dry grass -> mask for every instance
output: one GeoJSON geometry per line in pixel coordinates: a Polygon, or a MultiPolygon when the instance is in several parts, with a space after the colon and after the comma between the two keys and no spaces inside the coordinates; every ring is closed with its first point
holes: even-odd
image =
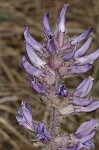
{"type": "MultiPolygon", "coordinates": [[[[94,27],[94,31],[93,35],[94,39],[90,52],[96,50],[99,46],[99,1],[97,0],[38,0],[0,0],[0,149],[3,150],[23,150],[21,149],[28,150],[36,150],[32,146],[32,142],[28,141],[32,139],[32,137],[28,132],[18,125],[15,118],[16,113],[20,106],[21,101],[28,98],[30,102],[33,109],[33,117],[40,120],[44,119],[47,123],[49,114],[49,106],[44,103],[40,101],[39,97],[31,90],[29,85],[27,76],[24,71],[21,64],[21,56],[25,53],[23,33],[25,27],[28,26],[30,27],[31,33],[34,37],[42,42],[44,38],[43,27],[42,23],[43,15],[46,10],[50,12],[51,22],[54,27],[56,26],[56,21],[60,10],[63,4],[67,3],[71,4],[68,10],[67,15],[67,30],[69,35],[79,34],[85,30],[89,27],[94,27]]],[[[77,85],[80,79],[81,80],[86,76],[90,74],[95,78],[95,84],[93,90],[91,94],[97,99],[99,100],[99,70],[99,61],[97,61],[93,69],[87,74],[82,76],[74,82],[73,86],[71,86],[73,82],[69,80],[67,84],[69,84],[71,88],[77,85]]],[[[89,115],[84,115],[80,117],[72,117],[68,119],[63,122],[62,126],[64,130],[73,131],[77,130],[79,120],[79,124],[84,121],[91,118],[89,115]],[[75,129],[74,127],[75,124],[75,129]]],[[[89,114],[93,117],[99,118],[99,109],[93,113],[89,114]]],[[[99,133],[96,139],[97,150],[99,145],[99,133]]]]}

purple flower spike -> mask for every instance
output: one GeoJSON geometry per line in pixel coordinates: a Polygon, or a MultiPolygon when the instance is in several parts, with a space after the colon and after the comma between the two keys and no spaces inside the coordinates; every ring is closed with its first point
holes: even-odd
{"type": "Polygon", "coordinates": [[[54,36],[54,32],[52,30],[50,26],[49,19],[49,13],[47,11],[44,16],[43,23],[44,25],[44,29],[46,34],[49,38],[54,36]]]}
{"type": "Polygon", "coordinates": [[[77,88],[76,89],[74,93],[74,96],[83,97],[87,96],[87,94],[91,91],[93,84],[93,80],[95,80],[91,77],[90,77],[88,78],[87,78],[81,82],[77,88]]]}
{"type": "Polygon", "coordinates": [[[22,59],[22,64],[27,73],[36,77],[40,77],[43,72],[44,71],[42,71],[38,69],[33,66],[27,61],[25,56],[23,56],[22,59]]]}
{"type": "Polygon", "coordinates": [[[60,13],[58,25],[59,29],[61,32],[65,32],[66,21],[65,16],[67,8],[69,5],[70,4],[65,4],[62,9],[60,13]]]}
{"type": "Polygon", "coordinates": [[[20,125],[21,125],[27,129],[31,130],[35,130],[34,129],[32,118],[32,112],[28,101],[26,101],[22,104],[22,108],[21,109],[17,114],[16,118],[20,125]]]}
{"type": "Polygon", "coordinates": [[[27,41],[29,45],[30,44],[32,48],[33,48],[41,53],[43,52],[42,49],[44,49],[43,45],[38,42],[30,35],[29,28],[27,26],[24,32],[24,36],[26,43],[27,41]]]}
{"type": "Polygon", "coordinates": [[[43,66],[47,63],[44,61],[35,53],[33,48],[26,42],[26,49],[28,56],[30,60],[34,65],[40,69],[41,67],[45,67],[43,66]]]}
{"type": "Polygon", "coordinates": [[[73,55],[74,57],[75,51],[76,50],[71,50],[73,51],[68,52],[64,55],[64,59],[68,60],[72,59],[73,55]]]}
{"type": "Polygon", "coordinates": [[[75,45],[79,43],[88,37],[91,32],[92,32],[93,28],[89,28],[89,29],[80,35],[74,38],[71,43],[73,45],[75,45]]]}
{"type": "Polygon", "coordinates": [[[83,56],[88,50],[90,46],[92,41],[92,37],[89,37],[88,39],[82,47],[76,51],[74,57],[77,58],[83,56]]]}
{"type": "Polygon", "coordinates": [[[88,71],[92,68],[92,64],[86,64],[84,65],[75,65],[71,67],[71,68],[72,73],[81,74],[79,73],[84,73],[88,71]]]}
{"type": "Polygon", "coordinates": [[[32,89],[41,94],[45,94],[47,92],[47,88],[43,85],[41,83],[37,82],[35,78],[30,78],[29,81],[30,79],[30,84],[32,88],[32,89]]]}
{"type": "Polygon", "coordinates": [[[66,97],[68,93],[66,88],[65,85],[63,85],[61,84],[57,92],[55,93],[59,96],[62,97],[66,97]]]}
{"type": "Polygon", "coordinates": [[[99,58],[99,49],[97,50],[91,54],[90,54],[86,56],[81,57],[76,59],[75,64],[81,64],[81,65],[85,64],[92,63],[97,59],[99,58]]]}
{"type": "Polygon", "coordinates": [[[49,141],[51,140],[51,136],[49,132],[47,131],[45,123],[41,122],[38,126],[36,133],[37,133],[36,138],[40,141],[44,143],[44,142],[49,141]]]}

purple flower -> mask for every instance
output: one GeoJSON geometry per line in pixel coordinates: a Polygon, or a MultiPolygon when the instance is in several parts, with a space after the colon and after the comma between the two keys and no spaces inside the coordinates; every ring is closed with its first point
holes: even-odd
{"type": "Polygon", "coordinates": [[[99,121],[98,121],[94,119],[91,120],[86,122],[81,125],[78,129],[74,135],[78,140],[79,138],[79,144],[77,148],[77,150],[80,150],[82,148],[87,148],[88,149],[95,148],[94,144],[92,140],[94,137],[99,126],[99,121]]]}
{"type": "Polygon", "coordinates": [[[25,56],[23,56],[22,59],[22,64],[26,72],[31,75],[37,77],[41,77],[41,75],[42,75],[44,71],[39,69],[38,69],[32,65],[28,62],[25,56]]]}
{"type": "Polygon", "coordinates": [[[25,40],[31,47],[37,51],[39,51],[40,53],[44,52],[41,50],[44,49],[44,46],[37,41],[30,35],[29,28],[27,26],[24,32],[24,36],[25,40]]]}
{"type": "Polygon", "coordinates": [[[92,149],[90,148],[95,148],[95,146],[93,142],[93,137],[94,139],[97,130],[99,126],[99,121],[95,119],[92,119],[92,120],[85,122],[80,126],[74,134],[70,134],[69,136],[67,135],[61,136],[56,138],[55,141],[58,146],[65,150],[81,150],[83,148],[92,149]]]}
{"type": "Polygon", "coordinates": [[[35,130],[36,126],[36,121],[35,123],[32,119],[32,112],[28,101],[24,101],[26,102],[23,102],[22,106],[20,110],[21,111],[18,111],[16,118],[20,125],[21,125],[27,129],[31,130],[35,130]]]}
{"type": "Polygon", "coordinates": [[[51,136],[49,132],[47,131],[45,123],[41,122],[36,122],[36,121],[32,119],[32,112],[28,101],[26,101],[22,103],[22,106],[20,111],[18,111],[16,118],[20,125],[21,125],[27,129],[32,130],[36,135],[37,140],[41,141],[42,142],[50,141],[51,140],[51,136]]]}
{"type": "Polygon", "coordinates": [[[60,84],[60,85],[57,91],[56,90],[56,95],[60,96],[61,97],[66,97],[68,93],[67,94],[67,90],[64,84],[60,84]]]}
{"type": "Polygon", "coordinates": [[[36,133],[37,134],[36,137],[39,141],[43,142],[50,141],[51,140],[51,136],[49,132],[47,131],[45,123],[41,122],[42,123],[39,123],[36,133]]]}
{"type": "Polygon", "coordinates": [[[74,92],[75,93],[70,93],[67,91],[68,94],[66,95],[66,99],[64,94],[64,99],[65,103],[67,103],[69,104],[65,106],[67,107],[64,106],[60,109],[59,110],[61,115],[64,116],[73,114],[81,112],[90,112],[95,110],[99,108],[99,101],[94,101],[93,98],[85,98],[89,93],[91,91],[93,84],[93,80],[95,80],[91,77],[87,77],[89,78],[84,79],[78,86],[74,92]]]}
{"type": "Polygon", "coordinates": [[[29,81],[30,79],[30,84],[32,88],[32,89],[41,94],[43,94],[47,93],[47,87],[35,80],[37,79],[34,78],[30,78],[29,81]]]}
{"type": "Polygon", "coordinates": [[[99,59],[99,50],[96,51],[91,54],[85,56],[85,55],[88,50],[90,46],[92,41],[92,37],[89,37],[89,34],[92,32],[93,28],[90,28],[82,34],[68,40],[67,36],[65,36],[66,32],[66,17],[65,17],[67,9],[69,5],[70,4],[65,4],[62,8],[59,17],[57,25],[57,30],[54,32],[50,24],[49,18],[49,14],[47,11],[44,15],[43,21],[44,29],[47,39],[45,46],[44,46],[35,40],[31,35],[28,27],[26,28],[24,33],[26,49],[26,52],[30,61],[30,63],[26,60],[25,55],[22,59],[22,62],[23,66],[27,73],[41,80],[44,85],[49,86],[47,87],[54,85],[56,81],[55,80],[58,72],[58,74],[59,78],[72,76],[73,74],[77,74],[84,73],[88,71],[92,68],[94,62],[98,57],[99,59]],[[88,40],[79,48],[78,49],[78,44],[86,38],[88,38],[88,40]]]}

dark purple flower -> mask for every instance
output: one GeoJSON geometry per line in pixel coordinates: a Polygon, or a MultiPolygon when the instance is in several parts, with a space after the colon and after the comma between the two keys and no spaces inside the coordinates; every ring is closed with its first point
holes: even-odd
{"type": "Polygon", "coordinates": [[[20,112],[19,110],[16,117],[16,118],[20,125],[21,125],[27,129],[32,130],[34,130],[36,126],[36,123],[33,122],[32,117],[32,112],[28,101],[27,101],[23,102],[20,112]]]}
{"type": "Polygon", "coordinates": [[[68,93],[66,88],[64,84],[60,84],[60,85],[57,91],[56,90],[56,95],[60,96],[61,97],[66,97],[68,93]]]}
{"type": "Polygon", "coordinates": [[[40,122],[42,123],[39,123],[36,133],[37,134],[36,137],[39,141],[43,142],[50,141],[51,140],[51,136],[49,132],[47,131],[46,126],[44,122],[40,122]]]}
{"type": "Polygon", "coordinates": [[[43,94],[47,93],[47,87],[40,83],[41,82],[36,81],[36,79],[34,78],[29,78],[31,87],[32,87],[32,89],[41,94],[43,94]]]}

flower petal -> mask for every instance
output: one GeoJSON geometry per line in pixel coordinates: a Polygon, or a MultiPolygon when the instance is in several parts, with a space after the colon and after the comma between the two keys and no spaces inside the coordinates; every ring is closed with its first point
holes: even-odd
{"type": "Polygon", "coordinates": [[[25,56],[23,56],[22,59],[22,64],[27,73],[36,77],[40,77],[43,72],[44,71],[42,71],[38,69],[33,66],[27,61],[25,56]]]}
{"type": "Polygon", "coordinates": [[[81,138],[80,141],[82,143],[84,143],[91,140],[95,135],[96,133],[96,131],[93,131],[93,132],[81,138]]]}
{"type": "Polygon", "coordinates": [[[36,138],[40,141],[42,142],[49,141],[51,140],[51,136],[49,132],[47,131],[45,123],[41,122],[38,126],[36,133],[37,132],[36,138]]]}
{"type": "Polygon", "coordinates": [[[97,126],[98,125],[98,121],[96,119],[92,119],[89,121],[87,121],[80,125],[80,126],[77,130],[75,134],[78,135],[82,136],[81,137],[91,133],[93,130],[94,132],[94,130],[97,126]]]}
{"type": "Polygon", "coordinates": [[[95,145],[94,144],[91,140],[84,143],[85,148],[90,149],[95,149],[95,145]]]}
{"type": "Polygon", "coordinates": [[[46,48],[51,54],[55,54],[56,52],[56,48],[53,38],[48,38],[46,48]]]}
{"type": "Polygon", "coordinates": [[[32,48],[33,48],[38,51],[42,53],[43,52],[42,49],[44,49],[44,46],[38,42],[30,35],[29,28],[27,26],[24,32],[24,36],[27,43],[28,41],[28,44],[30,44],[32,48]]]}
{"type": "Polygon", "coordinates": [[[71,50],[73,51],[68,52],[64,55],[64,59],[68,60],[72,59],[73,55],[74,57],[75,51],[76,50],[71,50]]]}
{"type": "Polygon", "coordinates": [[[79,43],[88,37],[88,35],[92,32],[93,28],[89,28],[89,29],[80,35],[74,38],[71,43],[73,45],[77,45],[75,44],[79,43]]]}
{"type": "Polygon", "coordinates": [[[91,54],[90,54],[86,56],[81,57],[76,59],[75,64],[79,64],[84,65],[82,64],[92,63],[97,59],[99,58],[99,49],[97,50],[91,54]]]}
{"type": "Polygon", "coordinates": [[[60,13],[58,24],[59,29],[61,32],[65,32],[65,28],[66,22],[65,16],[67,8],[69,5],[70,4],[64,4],[64,5],[60,13]]]}
{"type": "Polygon", "coordinates": [[[28,129],[33,130],[34,128],[33,127],[32,116],[32,112],[29,104],[28,101],[25,101],[22,106],[21,110],[19,111],[18,112],[16,118],[20,125],[21,125],[28,129]]]}
{"type": "Polygon", "coordinates": [[[73,98],[73,104],[79,106],[86,106],[90,105],[93,101],[93,99],[91,98],[82,98],[77,97],[73,98]]]}
{"type": "Polygon", "coordinates": [[[92,68],[92,64],[87,64],[83,65],[73,65],[71,68],[72,73],[78,73],[76,74],[84,73],[88,71],[92,68]]]}
{"type": "Polygon", "coordinates": [[[91,91],[93,84],[93,80],[95,80],[91,77],[84,79],[78,86],[75,91],[74,94],[74,96],[83,97],[87,96],[87,94],[91,91]]]}
{"type": "Polygon", "coordinates": [[[49,13],[47,11],[44,15],[43,24],[44,24],[44,28],[45,32],[48,37],[53,37],[54,36],[54,32],[52,30],[50,26],[49,19],[49,13]]]}
{"type": "Polygon", "coordinates": [[[45,67],[43,66],[47,63],[39,57],[34,51],[32,47],[26,42],[26,49],[28,56],[30,60],[34,65],[40,69],[41,67],[45,67]]]}
{"type": "Polygon", "coordinates": [[[80,107],[80,112],[90,112],[95,110],[99,108],[99,101],[96,101],[94,102],[90,105],[86,107],[80,107]]]}
{"type": "Polygon", "coordinates": [[[87,51],[88,50],[90,46],[92,41],[92,37],[89,37],[88,39],[82,47],[76,51],[74,56],[75,58],[83,56],[87,51]]]}
{"type": "Polygon", "coordinates": [[[42,84],[38,82],[37,82],[35,78],[29,78],[31,87],[32,87],[32,89],[39,93],[44,94],[47,92],[47,88],[42,84]]]}

